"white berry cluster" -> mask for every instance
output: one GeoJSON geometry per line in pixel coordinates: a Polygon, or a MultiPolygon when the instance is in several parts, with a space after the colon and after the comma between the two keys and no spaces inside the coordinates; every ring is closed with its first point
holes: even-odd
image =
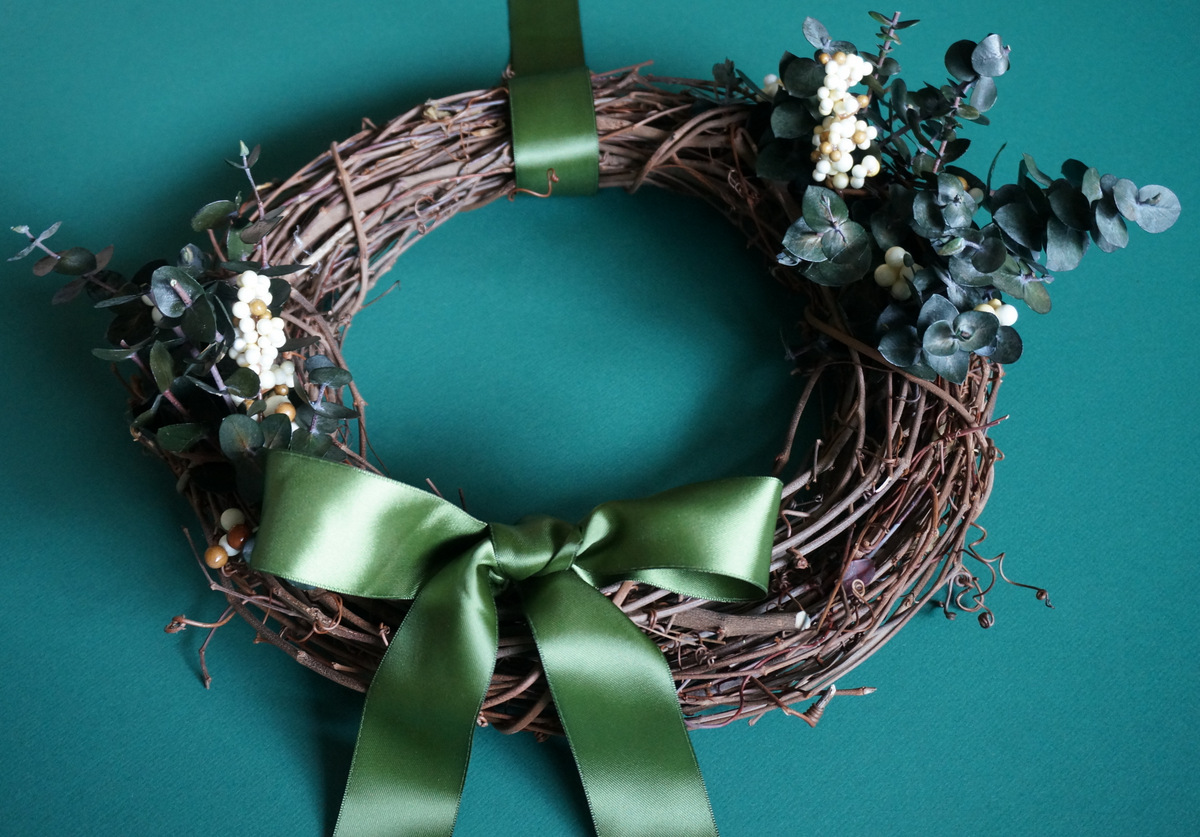
{"type": "Polygon", "coordinates": [[[280,348],[286,343],[285,326],[282,318],[273,316],[268,309],[272,301],[269,277],[259,275],[253,271],[247,271],[237,276],[238,295],[229,312],[234,319],[236,334],[229,356],[241,366],[249,368],[258,375],[262,391],[269,390],[277,386],[294,387],[295,364],[288,360],[277,363],[280,348]]]}
{"type": "Polygon", "coordinates": [[[880,172],[880,159],[873,155],[864,155],[859,162],[854,159],[854,150],[867,150],[877,135],[877,129],[856,116],[860,111],[866,108],[870,100],[866,94],[854,95],[849,91],[872,71],[871,64],[857,55],[840,52],[832,54],[822,53],[819,58],[826,68],[824,83],[817,91],[819,113],[825,118],[813,131],[813,160],[815,164],[813,178],[817,182],[828,180],[835,189],[862,188],[866,179],[880,172]]]}
{"type": "Polygon", "coordinates": [[[878,285],[889,289],[892,297],[900,301],[908,300],[911,296],[912,290],[909,282],[921,267],[913,261],[909,252],[900,246],[893,246],[886,251],[884,263],[878,266],[874,272],[874,279],[878,285]]]}
{"type": "Polygon", "coordinates": [[[1004,303],[998,298],[994,298],[975,306],[974,310],[994,314],[998,319],[1001,325],[1006,326],[1012,326],[1016,321],[1018,317],[1018,311],[1016,307],[1008,303],[1004,303]]]}

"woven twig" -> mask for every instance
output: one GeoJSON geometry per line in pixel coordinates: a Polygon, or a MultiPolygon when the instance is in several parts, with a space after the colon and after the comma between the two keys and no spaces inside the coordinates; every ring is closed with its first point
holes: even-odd
{"type": "MultiPolygon", "coordinates": [[[[882,646],[922,607],[939,596],[943,609],[978,612],[983,623],[991,619],[982,599],[1001,567],[975,552],[985,533],[974,523],[990,492],[998,452],[988,436],[1002,370],[977,356],[963,385],[920,381],[889,366],[876,350],[850,337],[833,295],[773,259],[783,231],[797,212],[784,190],[753,178],[755,149],[746,128],[750,105],[709,100],[697,108],[699,81],[645,78],[635,69],[593,78],[601,152],[600,186],[632,190],[649,185],[706,200],[741,230],[776,280],[805,300],[805,328],[814,348],[797,359],[808,379],[776,471],[786,483],[773,553],[770,595],[764,602],[734,606],[710,603],[627,582],[603,591],[661,646],[677,681],[680,702],[691,727],[713,727],[791,707],[823,693],[882,646]],[[801,415],[823,404],[823,432],[807,453],[791,449],[801,415]],[[975,557],[991,578],[983,585],[964,562],[975,557]]],[[[264,189],[264,205],[285,210],[285,220],[262,254],[271,264],[303,263],[311,269],[292,277],[293,294],[283,314],[293,336],[317,335],[323,352],[339,363],[345,331],[372,287],[407,249],[456,213],[514,194],[506,89],[496,88],[428,102],[382,127],[370,126],[326,152],[287,180],[264,189]]],[[[407,604],[349,598],[323,591],[303,591],[235,560],[209,578],[261,637],[337,683],[364,691],[407,604]]],[[[508,730],[559,731],[532,641],[518,614],[504,604],[497,669],[480,719],[508,730]]],[[[182,459],[168,457],[212,542],[220,510],[236,498],[214,497],[191,487],[182,459]]],[[[363,397],[351,386],[359,426],[340,441],[350,463],[372,471],[363,397]]],[[[828,698],[802,716],[814,724],[828,698]]]]}

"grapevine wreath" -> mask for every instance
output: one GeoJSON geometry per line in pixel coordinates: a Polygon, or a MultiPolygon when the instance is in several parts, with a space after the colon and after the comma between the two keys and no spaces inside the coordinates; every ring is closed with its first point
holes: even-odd
{"type": "MultiPolygon", "coordinates": [[[[762,584],[751,592],[673,584],[658,569],[617,577],[585,567],[580,573],[662,652],[687,728],[716,727],[778,709],[815,724],[833,695],[871,691],[834,687],[925,606],[974,614],[985,628],[993,621],[984,596],[1004,573],[1003,558],[979,551],[986,534],[978,523],[1000,454],[990,438],[1004,367],[1022,354],[1015,303],[1045,314],[1052,275],[1075,267],[1091,244],[1107,252],[1127,244],[1127,220],[1153,233],[1173,225],[1180,207],[1170,189],[1132,184],[1069,159],[1054,178],[1024,155],[1014,183],[999,184],[955,164],[972,142],[959,132],[970,123],[985,124],[1010,52],[997,35],[951,45],[945,55],[947,83],[908,89],[892,53],[909,21],[876,12],[878,46],[869,52],[835,39],[811,17],[804,26],[812,57],[784,54],[778,73],[757,85],[726,60],[708,81],[655,78],[636,68],[589,76],[578,52],[560,68],[521,58],[521,4],[513,3],[513,71],[502,86],[427,102],[381,127],[370,124],[282,182],[258,185],[252,172],[260,151],[242,146],[232,165],[246,174],[251,197],[207,203],[190,222],[207,246],[188,244],[172,262],[152,261],[128,279],[107,268],[112,251],[53,250],[33,232],[19,257],[41,250],[34,272],[72,275],[56,302],[85,293],[113,316],[100,357],[117,365],[130,393],[133,437],[167,464],[204,530],[196,557],[229,609],[212,624],[177,616],[166,629],[217,628],[239,614],[258,636],[334,682],[366,692],[404,622],[424,575],[401,595],[321,583],[303,568],[279,573],[276,555],[331,525],[315,496],[347,481],[411,504],[406,532],[421,530],[432,516],[455,519],[443,541],[479,533],[472,518],[433,494],[386,481],[370,447],[364,398],[341,357],[345,329],[401,253],[456,213],[519,194],[580,190],[577,159],[548,166],[535,142],[514,140],[517,81],[540,76],[555,84],[589,80],[595,140],[590,176],[603,188],[659,187],[711,203],[764,255],[770,275],[801,301],[803,342],[791,355],[805,384],[770,480],[732,487],[768,510],[758,528],[736,529],[761,554],[762,584]],[[819,410],[823,428],[810,450],[793,449],[803,415],[819,410]],[[285,504],[290,515],[265,548],[262,527],[285,504]]],[[[477,723],[546,736],[564,732],[563,687],[547,680],[548,652],[527,601],[531,579],[487,565],[499,626],[483,695],[466,699],[477,723]]],[[[693,526],[723,545],[723,501],[686,514],[654,497],[675,521],[663,538],[691,545],[693,526]]],[[[601,833],[604,791],[568,728],[601,833]]],[[[491,526],[490,546],[499,554],[533,530],[491,526]]],[[[335,551],[371,548],[344,524],[335,551]]],[[[338,830],[368,832],[344,807],[338,830]]],[[[642,514],[618,503],[601,505],[610,518],[642,514]]],[[[385,545],[415,551],[408,533],[385,545]]],[[[350,784],[364,757],[366,719],[350,784]]],[[[388,708],[401,727],[406,706],[388,708]]]]}

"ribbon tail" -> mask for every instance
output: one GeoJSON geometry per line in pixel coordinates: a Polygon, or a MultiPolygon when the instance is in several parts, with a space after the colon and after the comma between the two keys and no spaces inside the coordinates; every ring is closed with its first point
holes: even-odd
{"type": "Polygon", "coordinates": [[[335,837],[386,837],[420,835],[443,837],[452,833],[465,777],[476,722],[494,667],[498,637],[496,606],[488,585],[488,572],[475,552],[469,552],[452,561],[426,582],[392,641],[369,688],[348,782],[335,830],[335,837]]]}
{"type": "Polygon", "coordinates": [[[524,606],[559,714],[579,770],[597,833],[601,837],[716,837],[717,831],[701,774],[682,717],[670,668],[658,647],[609,600],[571,570],[528,579],[520,584],[524,606]]]}

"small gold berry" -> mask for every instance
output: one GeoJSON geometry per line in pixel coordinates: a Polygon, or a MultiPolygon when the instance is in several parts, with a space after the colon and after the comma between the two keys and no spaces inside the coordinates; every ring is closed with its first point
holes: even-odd
{"type": "Polygon", "coordinates": [[[269,313],[269,309],[266,303],[260,299],[256,299],[249,303],[249,308],[252,315],[256,317],[264,317],[269,313]]]}
{"type": "Polygon", "coordinates": [[[280,384],[275,386],[272,392],[277,395],[287,395],[289,390],[288,386],[284,384],[280,384]]]}
{"type": "Polygon", "coordinates": [[[228,562],[229,556],[227,552],[220,546],[215,545],[208,548],[204,554],[204,560],[207,566],[213,569],[218,569],[223,566],[228,562]]]}
{"type": "Polygon", "coordinates": [[[823,52],[818,55],[818,60],[820,64],[826,64],[830,61],[831,57],[828,53],[823,52]]]}
{"type": "Polygon", "coordinates": [[[285,415],[290,421],[294,421],[296,417],[296,408],[290,403],[286,403],[279,404],[275,409],[274,413],[285,415]]]}

